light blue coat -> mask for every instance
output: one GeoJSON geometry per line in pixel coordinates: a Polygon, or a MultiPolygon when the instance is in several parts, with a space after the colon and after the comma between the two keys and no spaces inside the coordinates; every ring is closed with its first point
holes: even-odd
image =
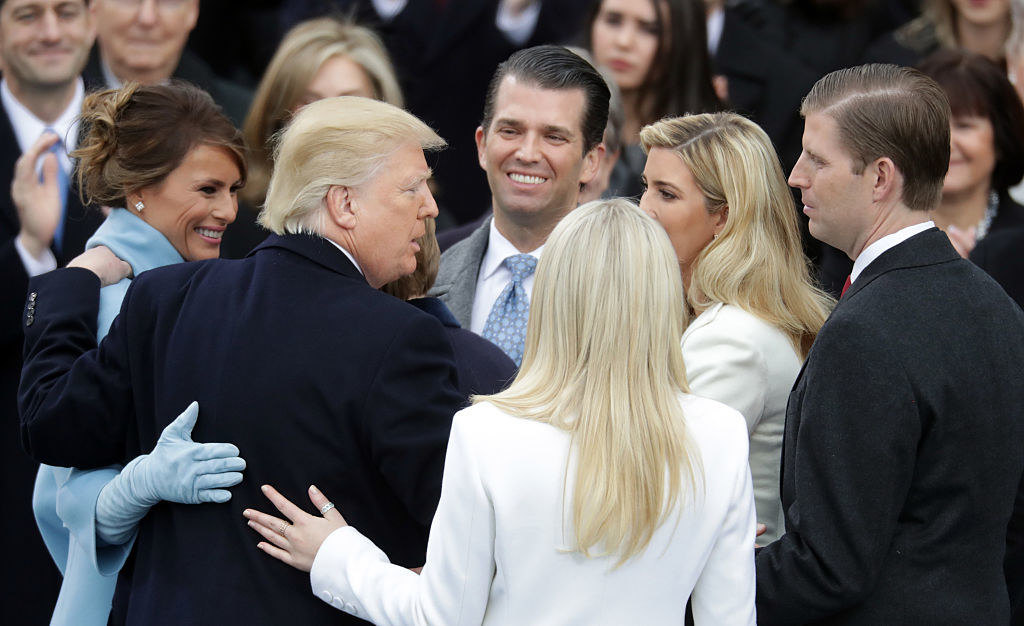
{"type": "MultiPolygon", "coordinates": [[[[96,534],[96,503],[100,490],[120,472],[119,466],[87,471],[41,465],[37,476],[33,498],[34,513],[45,543],[64,578],[50,626],[103,626],[107,623],[117,576],[131,549],[135,537],[120,546],[98,545],[96,534]]],[[[107,246],[114,254],[131,265],[133,276],[150,269],[184,261],[182,257],[161,233],[127,210],[115,208],[86,244],[86,249],[102,245],[107,246]]],[[[105,336],[119,311],[131,279],[127,278],[116,284],[101,289],[97,331],[98,341],[105,336]]]]}

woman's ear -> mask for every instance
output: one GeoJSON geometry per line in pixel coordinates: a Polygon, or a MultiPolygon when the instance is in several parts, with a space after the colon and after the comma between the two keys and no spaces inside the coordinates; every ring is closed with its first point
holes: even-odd
{"type": "Polygon", "coordinates": [[[714,235],[717,237],[724,228],[728,220],[729,210],[729,206],[725,205],[719,212],[717,215],[717,220],[714,226],[714,235]]]}

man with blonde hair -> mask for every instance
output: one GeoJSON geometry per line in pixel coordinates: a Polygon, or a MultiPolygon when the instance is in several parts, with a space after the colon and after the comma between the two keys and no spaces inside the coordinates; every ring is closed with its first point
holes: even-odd
{"type": "MultiPolygon", "coordinates": [[[[444,456],[452,415],[460,406],[451,351],[441,325],[433,318],[376,289],[415,269],[416,239],[424,233],[424,219],[437,215],[422,149],[440,148],[444,141],[415,117],[391,105],[362,98],[329,98],[303,108],[281,139],[262,222],[275,233],[243,260],[179,264],[144,273],[133,280],[121,312],[100,348],[80,354],[93,342],[97,284],[117,281],[127,270],[103,248],[78,258],[73,267],[36,279],[34,323],[26,325],[27,349],[21,396],[23,443],[36,460],[85,468],[123,462],[152,446],[163,427],[194,399],[204,412],[193,435],[198,441],[231,440],[247,460],[246,481],[233,489],[232,504],[185,507],[167,502],[155,507],[140,527],[126,622],[156,624],[210,623],[305,624],[359,623],[311,596],[307,576],[283,568],[256,549],[259,537],[245,526],[241,511],[266,505],[259,486],[272,483],[295,502],[304,502],[307,486],[315,483],[334,498],[349,520],[399,564],[412,568],[423,565],[428,528],[438,501],[444,456]]],[[[328,603],[344,605],[345,599],[319,595],[328,603]]]]}
{"type": "Polygon", "coordinates": [[[811,235],[845,252],[855,262],[842,298],[820,331],[791,393],[787,409],[781,482],[786,534],[756,554],[758,624],[1007,624],[1010,618],[1002,566],[1007,528],[1024,465],[1024,422],[1020,418],[1024,390],[1016,370],[1024,359],[1024,315],[990,277],[960,256],[927,214],[938,202],[949,157],[949,106],[939,85],[915,70],[889,65],[869,65],[832,72],[817,82],[803,102],[803,151],[789,179],[800,190],[811,235]]]}

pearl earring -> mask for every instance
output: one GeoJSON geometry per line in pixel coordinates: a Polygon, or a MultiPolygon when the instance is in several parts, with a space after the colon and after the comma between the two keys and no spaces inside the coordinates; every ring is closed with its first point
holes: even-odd
{"type": "Polygon", "coordinates": [[[145,206],[142,201],[137,201],[134,206],[139,213],[141,213],[145,207],[145,206]]]}

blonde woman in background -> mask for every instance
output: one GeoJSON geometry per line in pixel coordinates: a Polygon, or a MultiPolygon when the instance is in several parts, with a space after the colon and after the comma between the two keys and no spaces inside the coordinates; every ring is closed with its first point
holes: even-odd
{"type": "Polygon", "coordinates": [[[272,138],[303,106],[327,97],[350,95],[368,97],[403,107],[403,98],[388,53],[378,36],[370,29],[337,18],[323,17],[302,22],[291,29],[283,39],[261,80],[243,127],[243,134],[249,149],[249,182],[241,193],[238,221],[223,242],[224,256],[231,258],[242,257],[270,233],[255,225],[256,214],[264,202],[273,165],[272,138]]]}
{"type": "Polygon", "coordinates": [[[324,516],[308,515],[267,486],[264,490],[278,509],[293,522],[282,537],[283,520],[249,509],[244,514],[265,540],[258,545],[270,555],[310,574],[314,591],[337,608],[379,624],[682,624],[686,600],[691,595],[695,624],[755,624],[753,545],[755,522],[744,426],[739,413],[723,404],[689,394],[679,343],[686,318],[676,257],[664,230],[627,200],[594,201],[572,212],[554,229],[537,270],[522,369],[509,389],[496,395],[477,397],[473,406],[455,414],[447,455],[441,499],[431,529],[423,575],[395,566],[312,487],[309,497],[324,516]]]}
{"type": "Polygon", "coordinates": [[[767,135],[754,123],[734,113],[713,113],[666,119],[645,127],[639,137],[648,157],[644,175],[646,189],[639,205],[664,226],[675,249],[689,307],[697,315],[682,337],[682,351],[693,393],[721,401],[738,410],[746,420],[758,521],[768,526],[761,543],[777,540],[784,530],[779,481],[787,396],[814,339],[832,307],[831,299],[811,283],[808,262],[802,251],[796,211],[777,156],[767,135]]]}

